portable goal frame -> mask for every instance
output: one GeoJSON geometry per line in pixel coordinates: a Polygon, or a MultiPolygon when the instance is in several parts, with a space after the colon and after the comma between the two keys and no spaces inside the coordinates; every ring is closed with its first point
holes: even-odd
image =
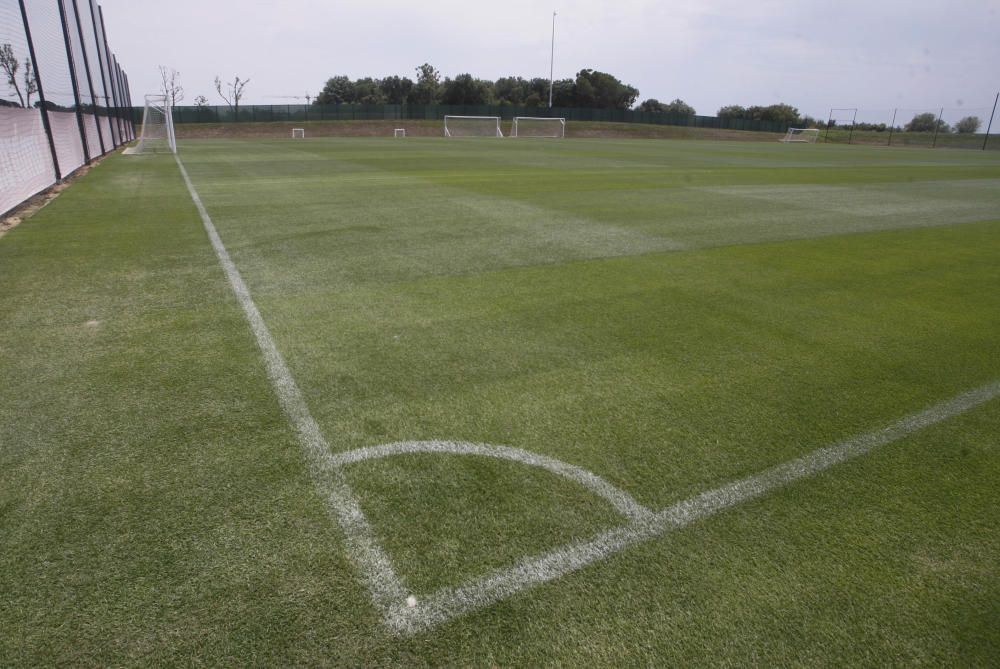
{"type": "Polygon", "coordinates": [[[478,116],[444,115],[444,137],[503,137],[500,124],[501,120],[500,117],[492,116],[478,116]],[[466,124],[455,124],[455,121],[479,121],[484,122],[478,125],[483,128],[483,132],[465,134],[459,128],[466,124]],[[453,122],[449,128],[449,120],[453,122]]]}
{"type": "Polygon", "coordinates": [[[164,152],[177,153],[176,141],[172,117],[172,109],[169,96],[160,94],[146,94],[141,132],[136,145],[125,149],[123,153],[127,155],[156,152],[164,152]]]}
{"type": "Polygon", "coordinates": [[[565,118],[561,117],[514,117],[510,137],[543,138],[565,138],[565,118]],[[533,127],[545,128],[545,132],[537,132],[533,131],[533,127]]]}
{"type": "Polygon", "coordinates": [[[780,141],[784,143],[816,143],[820,134],[820,130],[816,128],[793,128],[789,127],[786,134],[780,141]]]}

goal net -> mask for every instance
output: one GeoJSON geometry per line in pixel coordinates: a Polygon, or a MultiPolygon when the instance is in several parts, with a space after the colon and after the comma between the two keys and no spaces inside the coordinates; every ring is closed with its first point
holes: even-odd
{"type": "Polygon", "coordinates": [[[514,117],[511,133],[511,137],[546,138],[565,138],[565,118],[539,117],[514,117]]]}
{"type": "Polygon", "coordinates": [[[138,142],[135,146],[125,150],[126,154],[135,154],[159,152],[165,152],[176,153],[176,142],[169,98],[163,95],[146,95],[141,132],[138,142]]]}
{"type": "Polygon", "coordinates": [[[444,120],[444,136],[449,137],[503,137],[500,125],[500,117],[486,116],[467,116],[445,115],[444,120]]]}
{"type": "Polygon", "coordinates": [[[291,132],[292,132],[292,139],[305,139],[305,128],[293,128],[291,132]]]}
{"type": "Polygon", "coordinates": [[[820,130],[815,128],[788,128],[786,135],[780,141],[787,143],[797,142],[806,143],[815,143],[819,137],[820,130]]]}

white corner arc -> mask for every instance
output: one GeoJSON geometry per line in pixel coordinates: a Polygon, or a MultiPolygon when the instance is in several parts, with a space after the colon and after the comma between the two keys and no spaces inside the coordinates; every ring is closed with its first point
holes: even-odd
{"type": "Polygon", "coordinates": [[[598,476],[582,468],[542,455],[514,447],[452,441],[432,440],[420,441],[398,442],[333,454],[331,458],[334,463],[341,466],[368,460],[407,454],[445,454],[489,457],[507,460],[546,470],[580,484],[606,500],[628,519],[634,521],[652,518],[653,512],[640,504],[630,495],[598,476]]]}

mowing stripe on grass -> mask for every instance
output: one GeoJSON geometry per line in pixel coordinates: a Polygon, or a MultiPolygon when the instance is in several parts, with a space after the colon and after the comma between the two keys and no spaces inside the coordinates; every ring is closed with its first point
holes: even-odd
{"type": "Polygon", "coordinates": [[[638,504],[631,496],[584,469],[546,457],[510,447],[440,441],[397,443],[334,454],[310,412],[301,393],[251,297],[248,288],[226,250],[178,155],[174,157],[217,255],[262,352],[269,377],[280,402],[301,443],[315,487],[344,531],[347,554],[355,562],[387,627],[400,634],[412,634],[432,628],[455,617],[496,602],[525,589],[558,578],[628,548],[690,524],[861,455],[988,402],[1000,395],[1000,380],[980,387],[903,418],[884,428],[822,448],[759,473],[697,495],[654,513],[638,504]],[[418,600],[410,596],[378,541],[343,473],[346,464],[408,453],[434,453],[478,455],[507,459],[542,468],[578,482],[615,505],[631,522],[588,539],[561,547],[542,555],[524,558],[515,565],[456,587],[443,588],[418,600]]]}
{"type": "Polygon", "coordinates": [[[314,485],[345,533],[348,552],[362,572],[376,604],[385,611],[406,598],[408,594],[376,539],[372,530],[339,466],[333,461],[328,444],[306,403],[251,296],[248,288],[230,257],[179,156],[175,155],[175,159],[219,260],[262,352],[268,374],[281,405],[296,433],[303,448],[314,485]]]}

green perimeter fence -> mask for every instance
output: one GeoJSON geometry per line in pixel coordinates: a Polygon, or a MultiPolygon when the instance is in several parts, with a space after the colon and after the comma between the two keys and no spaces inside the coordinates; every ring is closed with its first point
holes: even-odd
{"type": "MultiPolygon", "coordinates": [[[[446,115],[497,116],[509,121],[516,116],[560,117],[570,121],[637,123],[782,133],[786,132],[788,125],[780,122],[679,114],[644,112],[629,110],[577,108],[536,108],[515,106],[375,105],[353,104],[332,105],[249,105],[240,107],[238,114],[228,106],[178,106],[173,108],[174,124],[199,123],[274,122],[364,120],[440,120],[446,115]]],[[[142,123],[142,108],[133,108],[134,123],[142,123]]]]}
{"type": "MultiPolygon", "coordinates": [[[[254,122],[367,121],[396,120],[441,120],[445,115],[496,116],[508,121],[516,116],[559,117],[571,122],[607,122],[649,124],[730,130],[752,131],[784,134],[790,125],[784,122],[612,109],[574,108],[539,108],[505,105],[368,105],[364,104],[310,105],[244,105],[237,111],[228,106],[178,106],[173,108],[174,124],[254,122]]],[[[963,134],[946,131],[907,131],[902,127],[889,125],[877,131],[856,129],[847,124],[821,128],[819,142],[937,148],[1000,149],[1000,142],[989,136],[989,131],[963,134]]],[[[142,120],[142,107],[132,109],[134,122],[139,125],[142,120]]]]}

